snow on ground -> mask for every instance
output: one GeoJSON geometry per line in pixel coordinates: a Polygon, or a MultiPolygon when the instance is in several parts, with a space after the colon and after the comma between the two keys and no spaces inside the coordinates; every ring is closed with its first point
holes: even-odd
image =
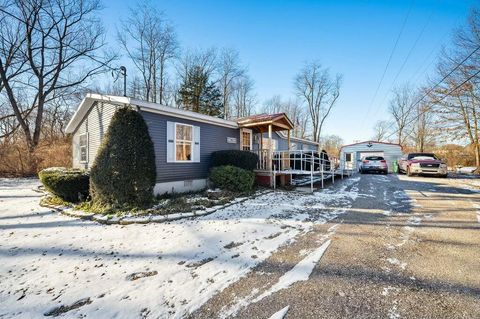
{"type": "Polygon", "coordinates": [[[283,319],[286,315],[289,309],[289,306],[286,306],[271,316],[269,319],[283,319]]]}
{"type": "Polygon", "coordinates": [[[332,241],[328,240],[318,248],[311,253],[305,258],[296,265],[289,271],[279,278],[278,282],[276,283],[270,288],[254,299],[253,302],[257,302],[271,295],[280,290],[286,289],[296,282],[300,281],[304,281],[308,280],[313,269],[325,252],[332,241]]]}
{"type": "Polygon", "coordinates": [[[179,318],[195,310],[215,294],[248,273],[251,268],[268,257],[281,246],[293,241],[298,234],[309,231],[313,225],[327,222],[345,211],[331,208],[345,206],[358,196],[357,179],[346,179],[341,187],[312,194],[303,194],[292,192],[278,192],[266,194],[226,208],[204,217],[161,224],[133,225],[104,225],[67,217],[38,206],[40,195],[31,190],[39,181],[22,179],[0,179],[0,310],[0,318],[38,318],[47,313],[55,313],[58,307],[74,308],[62,316],[67,317],[98,318],[127,318],[151,316],[157,318],[179,318]]]}
{"type": "Polygon", "coordinates": [[[243,308],[249,305],[249,304],[258,302],[271,295],[281,290],[288,288],[296,282],[308,280],[313,270],[331,243],[331,239],[325,242],[303,259],[290,270],[280,277],[276,283],[259,295],[258,289],[253,289],[251,293],[247,297],[237,300],[237,302],[227,309],[222,311],[221,318],[228,318],[235,315],[243,308]]]}

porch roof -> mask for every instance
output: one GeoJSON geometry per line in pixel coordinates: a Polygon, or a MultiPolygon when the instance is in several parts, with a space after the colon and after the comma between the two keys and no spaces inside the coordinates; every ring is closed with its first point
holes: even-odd
{"type": "Polygon", "coordinates": [[[238,119],[237,122],[239,127],[250,128],[255,128],[261,132],[265,132],[268,130],[268,126],[272,124],[272,131],[277,131],[290,130],[294,128],[294,125],[285,113],[277,113],[273,114],[260,114],[238,119]]]}

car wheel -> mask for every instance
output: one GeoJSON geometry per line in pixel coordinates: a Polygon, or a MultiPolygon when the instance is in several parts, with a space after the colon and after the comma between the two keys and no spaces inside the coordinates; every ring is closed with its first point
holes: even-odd
{"type": "Polygon", "coordinates": [[[406,171],[407,176],[411,176],[410,177],[413,175],[410,170],[410,167],[407,167],[407,173],[406,171]]]}
{"type": "Polygon", "coordinates": [[[448,174],[443,174],[445,175],[439,175],[440,178],[447,178],[448,176],[448,174]]]}

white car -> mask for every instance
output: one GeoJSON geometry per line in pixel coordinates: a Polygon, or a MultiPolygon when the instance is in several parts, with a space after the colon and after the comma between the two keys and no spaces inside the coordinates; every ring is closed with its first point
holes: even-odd
{"type": "Polygon", "coordinates": [[[367,156],[363,158],[362,157],[361,163],[359,168],[359,172],[362,174],[369,172],[376,172],[386,174],[388,174],[388,166],[386,160],[381,156],[367,156]]]}

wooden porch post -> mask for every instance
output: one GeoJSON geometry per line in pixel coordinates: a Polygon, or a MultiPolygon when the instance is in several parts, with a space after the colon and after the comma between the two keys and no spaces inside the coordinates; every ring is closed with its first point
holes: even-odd
{"type": "Polygon", "coordinates": [[[269,146],[268,155],[268,164],[267,166],[269,170],[272,170],[273,151],[272,138],[272,124],[269,124],[268,129],[269,146]]]}
{"type": "Polygon", "coordinates": [[[287,150],[290,151],[291,147],[291,141],[290,143],[291,137],[291,130],[288,130],[288,140],[287,138],[288,142],[288,146],[287,150]]]}
{"type": "Polygon", "coordinates": [[[289,169],[291,168],[291,161],[290,163],[291,157],[291,152],[290,154],[291,146],[291,131],[289,128],[288,132],[287,141],[288,145],[287,150],[287,159],[285,167],[289,169]]]}
{"type": "Polygon", "coordinates": [[[264,155],[263,140],[263,131],[260,127],[259,129],[260,133],[260,148],[259,157],[260,165],[260,169],[265,169],[265,159],[264,155]]]}

